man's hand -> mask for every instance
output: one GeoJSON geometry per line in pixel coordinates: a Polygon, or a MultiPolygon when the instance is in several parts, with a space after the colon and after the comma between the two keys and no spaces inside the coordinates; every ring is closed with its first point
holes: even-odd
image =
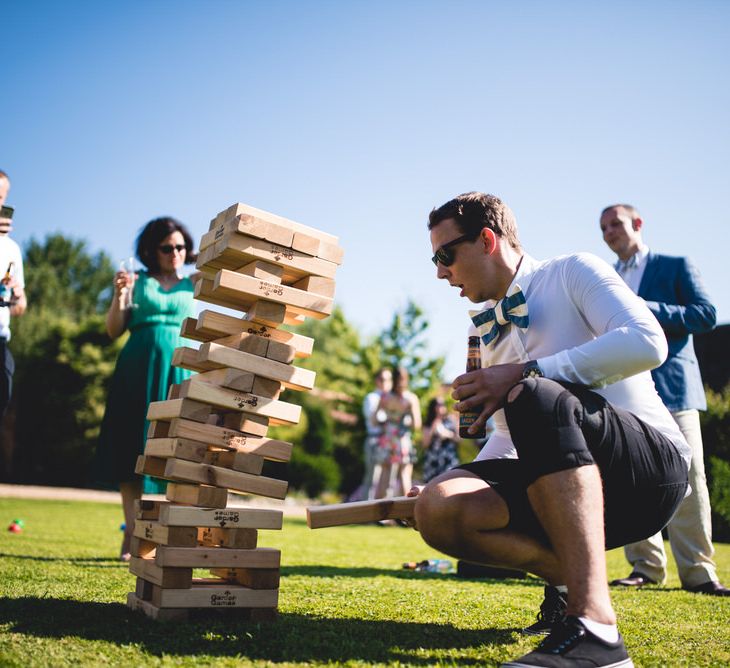
{"type": "Polygon", "coordinates": [[[469,429],[469,433],[475,433],[481,429],[491,415],[503,406],[507,394],[512,387],[523,378],[524,363],[497,365],[466,373],[456,378],[453,384],[452,397],[460,402],[454,405],[456,411],[463,412],[469,410],[482,410],[479,416],[469,429]]]}
{"type": "MultiPolygon", "coordinates": [[[[425,486],[423,485],[413,485],[406,495],[408,497],[416,497],[420,495],[425,486]]],[[[418,531],[418,528],[416,523],[415,516],[414,517],[402,520],[400,521],[407,526],[411,527],[418,531]]]]}
{"type": "Polygon", "coordinates": [[[0,235],[4,235],[10,233],[12,230],[12,219],[3,217],[0,217],[0,235]]]}

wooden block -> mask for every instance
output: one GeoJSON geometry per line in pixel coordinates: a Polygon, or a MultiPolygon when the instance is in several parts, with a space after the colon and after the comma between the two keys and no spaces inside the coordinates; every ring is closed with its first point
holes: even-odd
{"type": "Polygon", "coordinates": [[[157,550],[155,559],[156,565],[161,566],[204,568],[227,567],[242,568],[280,568],[280,550],[271,548],[239,549],[232,549],[222,550],[218,548],[179,548],[160,546],[157,550]]]}
{"type": "Polygon", "coordinates": [[[229,413],[222,415],[222,426],[227,428],[259,437],[265,437],[268,431],[269,422],[269,418],[248,413],[240,413],[229,413]]]}
{"type": "Polygon", "coordinates": [[[202,462],[206,456],[207,450],[207,445],[196,441],[180,438],[161,438],[159,439],[148,439],[145,446],[145,456],[149,456],[163,458],[175,457],[181,459],[197,462],[202,462]]]}
{"type": "Polygon", "coordinates": [[[178,347],[173,353],[172,365],[181,368],[196,372],[204,372],[219,368],[215,365],[201,363],[198,359],[198,350],[190,347],[178,347]]]}
{"type": "Polygon", "coordinates": [[[143,579],[144,578],[136,577],[135,594],[139,599],[147,601],[151,600],[152,590],[152,583],[143,579]]]}
{"type": "Polygon", "coordinates": [[[199,338],[199,334],[196,329],[197,321],[195,318],[189,317],[184,319],[181,325],[181,329],[180,333],[181,337],[190,339],[195,340],[203,340],[199,338]]]}
{"type": "Polygon", "coordinates": [[[164,477],[166,460],[161,458],[139,455],[136,462],[135,471],[138,475],[147,475],[155,477],[164,477]]]}
{"type": "Polygon", "coordinates": [[[219,467],[173,459],[167,459],[165,468],[163,478],[175,481],[201,483],[223,488],[245,494],[256,494],[272,498],[284,499],[286,495],[288,485],[286,481],[234,471],[219,467]]]}
{"type": "Polygon", "coordinates": [[[251,306],[255,300],[261,299],[285,305],[288,311],[307,316],[320,319],[324,318],[331,314],[333,306],[332,298],[310,293],[291,287],[258,279],[226,269],[221,269],[216,276],[211,294],[228,301],[251,306]]]}
{"type": "Polygon", "coordinates": [[[129,568],[131,573],[146,581],[161,587],[179,589],[189,588],[192,583],[193,568],[161,567],[157,566],[153,559],[144,559],[137,557],[133,557],[130,561],[129,568]]]}
{"type": "MultiPolygon", "coordinates": [[[[296,333],[274,328],[253,321],[251,322],[246,322],[247,327],[246,332],[251,334],[255,334],[271,340],[286,344],[294,348],[296,357],[307,357],[312,354],[314,339],[296,333]]],[[[265,304],[271,302],[263,302],[259,301],[256,305],[265,304]]]]}
{"type": "Polygon", "coordinates": [[[280,283],[283,275],[283,268],[279,266],[259,260],[258,260],[243,266],[236,272],[249,276],[272,283],[280,283]]]}
{"type": "Polygon", "coordinates": [[[168,436],[170,423],[166,421],[152,421],[149,425],[147,433],[147,438],[164,438],[168,436]]]}
{"type": "Polygon", "coordinates": [[[160,608],[173,608],[194,607],[198,608],[233,607],[276,607],[278,603],[278,590],[254,590],[242,587],[235,587],[205,582],[205,584],[196,584],[189,589],[164,589],[154,585],[153,587],[151,603],[160,608]]]}
{"type": "Polygon", "coordinates": [[[284,441],[254,436],[231,429],[214,425],[205,425],[190,421],[175,419],[170,424],[170,435],[186,438],[201,442],[214,447],[227,448],[238,452],[254,454],[264,458],[279,461],[287,461],[291,458],[292,444],[284,441]]]}
{"type": "Polygon", "coordinates": [[[207,547],[220,547],[230,549],[256,549],[258,534],[257,529],[243,528],[198,527],[198,544],[207,547]]]}
{"type": "MultiPolygon", "coordinates": [[[[313,389],[316,373],[310,370],[262,358],[240,351],[220,346],[211,341],[200,346],[199,359],[205,362],[211,362],[225,366],[251,372],[258,376],[281,382],[289,389],[302,390],[313,389]]],[[[162,419],[154,416],[151,418],[148,414],[148,419],[162,419]]]]}
{"type": "Polygon", "coordinates": [[[160,507],[159,520],[161,524],[169,526],[182,526],[257,529],[271,529],[278,530],[282,528],[283,518],[283,512],[275,509],[260,509],[236,507],[230,507],[223,509],[195,508],[163,503],[160,507]]]}
{"type": "Polygon", "coordinates": [[[374,522],[387,519],[408,519],[413,517],[417,497],[408,497],[403,496],[397,497],[367,501],[311,507],[307,507],[307,524],[311,529],[351,524],[374,522]]]}
{"type": "Polygon", "coordinates": [[[225,213],[223,218],[216,217],[214,225],[201,239],[201,249],[208,247],[231,232],[238,232],[285,246],[291,246],[294,232],[291,228],[263,220],[257,217],[246,214],[232,215],[225,213]]]}
{"type": "Polygon", "coordinates": [[[151,402],[148,407],[147,418],[149,421],[161,420],[169,421],[175,418],[182,418],[193,421],[205,423],[212,412],[210,406],[193,401],[184,399],[177,399],[168,401],[156,402],[151,402]]]}
{"type": "Polygon", "coordinates": [[[280,585],[280,569],[254,569],[232,568],[217,568],[210,571],[210,573],[226,581],[238,584],[253,589],[278,589],[280,585]]]}
{"type": "Polygon", "coordinates": [[[291,247],[296,250],[311,256],[316,256],[319,250],[321,242],[320,239],[311,236],[297,231],[293,236],[291,247]]]}
{"type": "Polygon", "coordinates": [[[162,609],[156,606],[149,601],[141,599],[133,592],[129,592],[127,596],[127,607],[135,611],[142,612],[148,617],[157,621],[164,622],[174,622],[187,621],[189,614],[187,609],[163,608],[162,609]]]}
{"type": "Polygon", "coordinates": [[[259,396],[275,399],[277,400],[282,390],[282,383],[278,381],[272,380],[258,376],[254,376],[254,380],[251,392],[259,396]]]}
{"type": "Polygon", "coordinates": [[[322,295],[329,298],[333,298],[335,294],[335,281],[332,279],[314,276],[309,276],[298,281],[292,284],[292,287],[310,293],[322,295]]]}
{"type": "Polygon", "coordinates": [[[245,320],[266,326],[275,329],[280,325],[285,323],[287,318],[287,310],[285,304],[260,299],[254,302],[248,310],[245,320]]]}
{"type": "Polygon", "coordinates": [[[130,543],[130,554],[134,557],[150,558],[154,557],[157,546],[155,543],[132,536],[130,543]]]}
{"type": "Polygon", "coordinates": [[[262,471],[263,467],[264,458],[257,455],[239,452],[225,451],[208,451],[204,458],[204,462],[211,465],[251,474],[256,475],[260,475],[262,471]]]}
{"type": "Polygon", "coordinates": [[[191,484],[168,483],[166,493],[166,498],[172,502],[185,504],[207,508],[219,509],[226,508],[228,496],[228,490],[222,488],[191,484]]]}
{"type": "Polygon", "coordinates": [[[289,365],[293,360],[295,356],[295,350],[292,346],[276,341],[270,341],[266,354],[266,358],[289,365]]]}
{"type": "Polygon", "coordinates": [[[175,384],[176,385],[171,385],[168,389],[167,400],[172,400],[180,398],[180,390],[179,385],[175,384]]]}
{"type": "Polygon", "coordinates": [[[160,502],[147,499],[136,499],[134,502],[135,518],[142,520],[157,520],[159,516],[159,510],[160,502]]]}
{"type": "Polygon", "coordinates": [[[336,244],[323,242],[321,244],[317,253],[317,257],[334,263],[337,265],[341,265],[344,258],[344,249],[336,244]]]}
{"type": "Polygon", "coordinates": [[[153,542],[159,545],[167,545],[179,547],[191,547],[197,545],[197,530],[193,527],[173,527],[165,526],[155,521],[148,521],[136,520],[134,530],[134,536],[147,541],[153,542]]]}
{"type": "Polygon", "coordinates": [[[297,424],[301,414],[301,406],[263,397],[249,393],[240,392],[198,381],[197,377],[182,382],[180,389],[181,397],[186,398],[230,410],[236,410],[269,418],[272,424],[297,424]]]}
{"type": "Polygon", "coordinates": [[[241,332],[221,338],[215,340],[216,345],[221,345],[262,357],[266,356],[270,342],[267,338],[245,332],[241,332]]]}

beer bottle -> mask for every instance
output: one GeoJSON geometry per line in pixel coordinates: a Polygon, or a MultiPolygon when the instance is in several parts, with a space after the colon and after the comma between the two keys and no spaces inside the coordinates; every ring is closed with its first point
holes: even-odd
{"type": "MultiPolygon", "coordinates": [[[[472,410],[461,412],[459,416],[459,437],[465,439],[481,439],[486,437],[486,424],[476,433],[469,433],[468,429],[479,417],[481,410],[473,409],[472,410]]],[[[477,335],[468,337],[468,350],[466,368],[467,373],[481,368],[480,339],[477,335]]]]}
{"type": "Polygon", "coordinates": [[[4,305],[9,305],[11,300],[13,291],[9,284],[12,277],[11,273],[14,264],[11,260],[5,274],[0,283],[0,302],[4,305]]]}

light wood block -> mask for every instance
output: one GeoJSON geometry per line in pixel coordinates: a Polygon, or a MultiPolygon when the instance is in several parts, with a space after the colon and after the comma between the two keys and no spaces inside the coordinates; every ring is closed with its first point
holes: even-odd
{"type": "Polygon", "coordinates": [[[179,368],[183,368],[195,372],[204,372],[216,369],[217,365],[201,363],[198,359],[198,349],[190,347],[178,347],[173,353],[172,365],[179,368]]]}
{"type": "Polygon", "coordinates": [[[221,345],[262,357],[266,357],[270,341],[266,338],[245,332],[241,332],[221,338],[215,340],[216,345],[221,345]]]}
{"type": "Polygon", "coordinates": [[[204,462],[209,465],[216,466],[255,475],[260,475],[263,468],[264,458],[257,455],[238,452],[224,451],[208,451],[204,457],[204,462]]]}
{"type": "Polygon", "coordinates": [[[164,526],[156,521],[150,521],[136,520],[134,530],[134,536],[143,540],[153,542],[159,545],[166,545],[182,547],[190,547],[197,545],[197,532],[192,527],[172,527],[164,526]]]}
{"type": "Polygon", "coordinates": [[[136,462],[135,471],[138,475],[147,475],[160,478],[163,478],[165,474],[165,464],[167,460],[161,458],[143,455],[139,455],[136,462]]]}
{"type": "Polygon", "coordinates": [[[228,496],[228,490],[223,488],[192,484],[168,483],[166,493],[166,498],[172,502],[213,509],[221,509],[226,508],[228,496]]]}
{"type": "Polygon", "coordinates": [[[259,260],[257,260],[244,266],[237,270],[237,272],[258,279],[273,283],[281,283],[283,275],[283,267],[259,260]]]}
{"type": "Polygon", "coordinates": [[[217,385],[241,392],[250,392],[252,391],[255,378],[254,374],[236,369],[224,368],[198,374],[195,378],[196,382],[205,382],[210,384],[217,385]]]}
{"type": "Polygon", "coordinates": [[[295,351],[294,347],[277,341],[270,341],[266,354],[266,358],[289,365],[295,358],[295,351]]]}
{"type": "Polygon", "coordinates": [[[320,246],[316,255],[320,258],[334,263],[338,265],[341,265],[344,259],[344,249],[337,244],[327,243],[323,241],[320,246]]]}
{"type": "Polygon", "coordinates": [[[242,587],[235,587],[205,582],[200,584],[196,583],[189,589],[164,589],[154,585],[153,587],[151,603],[160,608],[177,608],[192,607],[197,608],[270,607],[275,608],[278,603],[278,590],[254,590],[242,587]]]}
{"type": "Polygon", "coordinates": [[[198,422],[205,423],[211,414],[211,409],[209,405],[185,399],[172,400],[157,402],[151,402],[148,407],[147,420],[153,421],[158,420],[165,421],[169,421],[175,418],[182,418],[198,422]]]}
{"type": "Polygon", "coordinates": [[[321,240],[312,236],[297,231],[293,236],[291,247],[296,250],[311,256],[316,256],[321,244],[321,240]]]}
{"type": "Polygon", "coordinates": [[[191,587],[193,568],[160,567],[156,565],[153,559],[145,559],[137,557],[133,557],[130,561],[129,568],[130,572],[146,581],[164,588],[184,589],[191,587]]]}
{"type": "Polygon", "coordinates": [[[258,376],[254,376],[253,386],[251,392],[259,396],[260,396],[277,400],[282,390],[282,383],[278,381],[272,380],[258,376]]]}
{"type": "Polygon", "coordinates": [[[136,578],[135,592],[138,597],[142,600],[148,601],[151,600],[152,592],[152,583],[139,577],[136,578]]]}
{"type": "Polygon", "coordinates": [[[231,568],[217,568],[210,571],[210,573],[226,581],[238,584],[253,589],[278,589],[280,585],[280,569],[253,569],[231,568]]]}
{"type": "Polygon", "coordinates": [[[148,499],[135,499],[134,504],[135,518],[142,520],[157,520],[159,516],[159,502],[148,499]]]}
{"type": "Polygon", "coordinates": [[[230,216],[226,214],[223,220],[216,217],[214,226],[201,238],[201,249],[207,248],[228,234],[237,232],[287,247],[291,246],[294,233],[292,228],[263,220],[259,217],[245,214],[230,216]]]}
{"type": "Polygon", "coordinates": [[[158,566],[205,568],[228,567],[237,568],[280,568],[280,550],[271,548],[239,549],[232,549],[222,550],[218,548],[179,548],[160,546],[156,552],[155,561],[158,566]]]}
{"type": "Polygon", "coordinates": [[[168,389],[167,400],[172,400],[180,398],[179,385],[171,385],[168,389]]]}
{"type": "Polygon", "coordinates": [[[149,601],[144,600],[138,597],[135,592],[129,592],[127,596],[127,607],[135,611],[141,612],[151,619],[162,622],[179,622],[188,620],[189,613],[187,609],[163,608],[159,608],[149,601]]]}
{"type": "Polygon", "coordinates": [[[145,446],[145,455],[153,457],[166,458],[174,457],[195,462],[202,462],[206,456],[207,450],[207,446],[202,443],[182,438],[171,438],[148,439],[145,446]]]}
{"type": "Polygon", "coordinates": [[[159,520],[161,524],[169,526],[182,526],[281,530],[283,522],[283,512],[279,510],[230,507],[223,509],[195,508],[165,503],[161,503],[159,507],[159,520]]]}
{"type": "Polygon", "coordinates": [[[310,276],[293,283],[291,287],[297,289],[311,293],[321,295],[329,298],[333,298],[335,294],[335,281],[332,279],[314,276],[310,276]]]}
{"type": "Polygon", "coordinates": [[[155,420],[155,421],[150,422],[147,433],[147,438],[163,438],[168,437],[169,433],[169,427],[170,423],[166,421],[159,421],[155,420]]]}
{"type": "Polygon", "coordinates": [[[248,321],[275,329],[281,325],[287,323],[287,309],[285,304],[259,299],[253,303],[246,313],[245,320],[248,321]]]}
{"type": "Polygon", "coordinates": [[[228,549],[253,549],[257,547],[258,534],[257,529],[243,528],[198,527],[198,544],[207,547],[220,547],[228,549]]]}
{"type": "MultiPolygon", "coordinates": [[[[313,388],[316,374],[310,370],[262,358],[240,351],[220,346],[211,341],[202,345],[199,354],[199,359],[204,362],[210,362],[224,366],[252,372],[256,375],[283,383],[286,388],[298,390],[308,390],[313,388]]],[[[162,419],[155,417],[151,418],[147,419],[162,419]]]]}
{"type": "Polygon", "coordinates": [[[163,478],[178,482],[184,482],[201,483],[217,487],[227,488],[228,490],[246,494],[256,494],[272,498],[284,499],[286,495],[288,485],[286,481],[234,471],[219,467],[173,459],[167,459],[165,468],[163,478]]]}
{"type": "Polygon", "coordinates": [[[297,424],[301,414],[301,406],[263,397],[249,393],[240,392],[198,381],[195,377],[183,382],[180,387],[181,397],[186,398],[230,410],[238,410],[242,412],[255,414],[269,418],[272,424],[297,424]]]}
{"type": "Polygon", "coordinates": [[[248,413],[234,412],[236,413],[227,413],[220,416],[222,420],[222,426],[234,430],[255,436],[261,437],[265,437],[268,431],[269,422],[269,418],[248,413]]]}
{"type": "Polygon", "coordinates": [[[309,507],[307,507],[307,524],[311,529],[351,524],[374,522],[387,519],[408,519],[413,517],[417,497],[407,497],[403,496],[377,500],[309,507]]]}
{"type": "Polygon", "coordinates": [[[158,544],[133,536],[130,542],[130,553],[133,557],[150,558],[154,557],[157,546],[158,544]]]}

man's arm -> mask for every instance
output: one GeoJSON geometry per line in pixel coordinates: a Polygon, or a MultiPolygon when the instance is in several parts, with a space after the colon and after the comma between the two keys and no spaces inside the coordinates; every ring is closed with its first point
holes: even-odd
{"type": "Polygon", "coordinates": [[[653,301],[646,301],[646,305],[659,322],[667,334],[682,336],[707,332],[713,329],[716,323],[716,310],[704,289],[699,271],[688,258],[678,258],[680,263],[677,290],[677,304],[653,301]]]}
{"type": "Polygon", "coordinates": [[[15,317],[23,315],[27,308],[27,300],[24,288],[18,285],[13,285],[13,297],[12,304],[10,307],[10,316],[15,317]]]}

